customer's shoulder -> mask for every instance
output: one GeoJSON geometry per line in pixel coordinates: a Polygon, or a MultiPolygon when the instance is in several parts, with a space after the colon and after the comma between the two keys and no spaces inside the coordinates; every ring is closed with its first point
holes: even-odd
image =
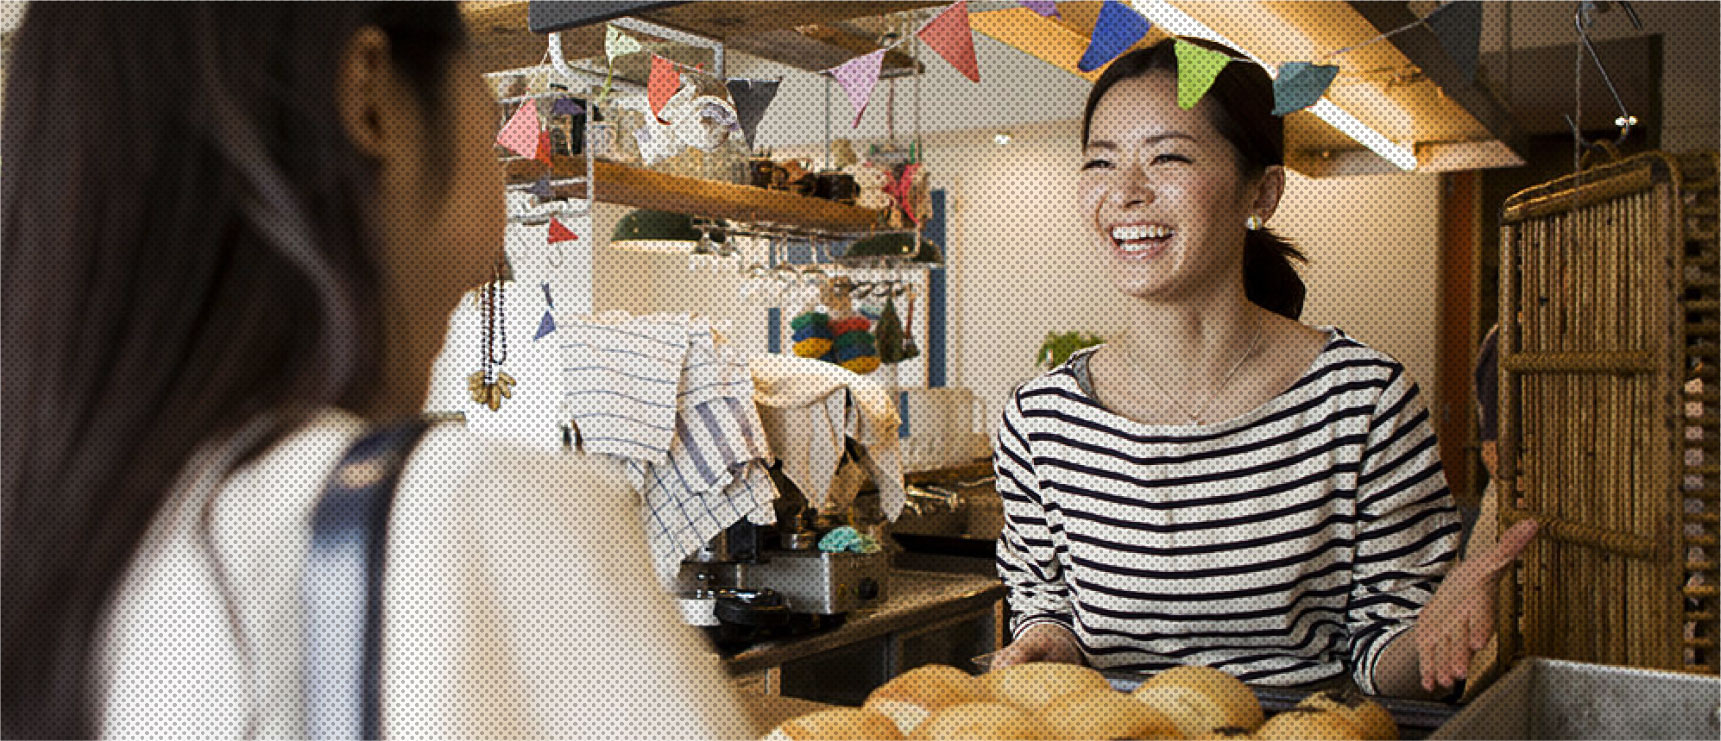
{"type": "Polygon", "coordinates": [[[520,442],[476,434],[457,422],[443,422],[426,431],[409,465],[415,473],[430,473],[435,480],[481,489],[500,489],[527,494],[574,489],[626,490],[617,465],[605,458],[533,446],[520,442]]]}
{"type": "Polygon", "coordinates": [[[1394,381],[1405,377],[1405,367],[1402,362],[1390,354],[1336,327],[1316,327],[1328,335],[1327,344],[1318,357],[1316,370],[1337,379],[1394,381]]]}

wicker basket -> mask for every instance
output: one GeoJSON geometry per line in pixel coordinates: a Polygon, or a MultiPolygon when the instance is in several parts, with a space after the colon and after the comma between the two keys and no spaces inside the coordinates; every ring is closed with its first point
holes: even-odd
{"type": "Polygon", "coordinates": [[[1520,192],[1506,201],[1502,214],[1500,492],[1517,492],[1516,501],[1501,501],[1501,529],[1527,517],[1540,521],[1541,534],[1524,555],[1517,579],[1503,579],[1500,629],[1505,657],[1529,655],[1605,664],[1712,673],[1717,672],[1717,333],[1717,158],[1713,152],[1696,155],[1641,154],[1520,192]]]}

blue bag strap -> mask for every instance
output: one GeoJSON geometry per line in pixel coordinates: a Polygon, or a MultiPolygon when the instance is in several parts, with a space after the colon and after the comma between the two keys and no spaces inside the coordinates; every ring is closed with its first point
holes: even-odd
{"type": "Polygon", "coordinates": [[[308,737],[314,739],[374,739],[380,736],[381,605],[387,525],[398,480],[407,458],[431,423],[427,419],[416,418],[368,432],[350,446],[332,472],[313,511],[311,540],[302,583],[306,624],[306,653],[304,672],[308,737]]]}

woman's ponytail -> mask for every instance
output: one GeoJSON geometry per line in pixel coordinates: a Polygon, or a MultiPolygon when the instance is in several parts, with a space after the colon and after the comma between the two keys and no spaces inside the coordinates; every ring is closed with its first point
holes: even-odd
{"type": "Polygon", "coordinates": [[[1246,296],[1252,303],[1293,320],[1299,320],[1304,301],[1305,285],[1292,264],[1292,260],[1306,263],[1306,258],[1296,247],[1264,228],[1247,232],[1245,240],[1243,270],[1246,296]]]}

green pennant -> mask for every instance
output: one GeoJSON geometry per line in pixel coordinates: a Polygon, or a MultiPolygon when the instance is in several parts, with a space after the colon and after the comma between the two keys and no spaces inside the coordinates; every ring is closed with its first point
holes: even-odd
{"type": "Polygon", "coordinates": [[[1178,105],[1186,110],[1194,107],[1211,87],[1217,76],[1231,60],[1230,56],[1221,52],[1209,50],[1179,39],[1174,43],[1178,66],[1178,105]]]}

